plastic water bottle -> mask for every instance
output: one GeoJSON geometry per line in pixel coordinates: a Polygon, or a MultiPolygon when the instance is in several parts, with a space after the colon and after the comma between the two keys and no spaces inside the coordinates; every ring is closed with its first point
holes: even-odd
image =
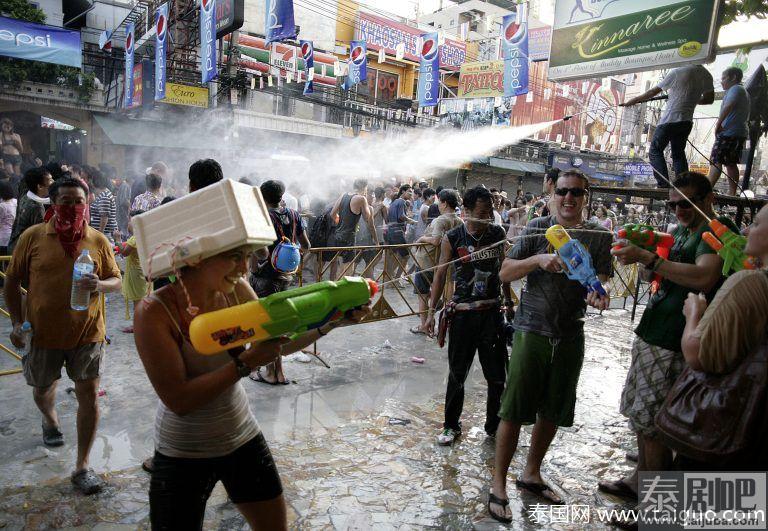
{"type": "Polygon", "coordinates": [[[25,348],[18,350],[22,351],[22,355],[29,351],[31,348],[31,343],[33,332],[30,321],[25,321],[21,327],[21,333],[25,346],[25,348]]]}
{"type": "Polygon", "coordinates": [[[73,273],[73,279],[70,305],[73,310],[84,311],[88,310],[90,299],[90,291],[80,288],[77,283],[86,275],[92,274],[94,270],[94,263],[87,249],[83,249],[80,255],[74,264],[73,273]]]}

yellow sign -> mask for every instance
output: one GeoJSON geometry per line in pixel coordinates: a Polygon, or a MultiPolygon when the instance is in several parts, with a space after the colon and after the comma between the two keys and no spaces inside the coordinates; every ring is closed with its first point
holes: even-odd
{"type": "Polygon", "coordinates": [[[458,98],[482,98],[503,96],[504,92],[503,79],[504,65],[504,61],[488,61],[486,62],[481,62],[463,63],[460,70],[458,98]]]}
{"type": "Polygon", "coordinates": [[[201,87],[183,85],[175,83],[166,82],[166,97],[161,101],[165,103],[190,106],[204,108],[208,107],[209,92],[207,88],[201,87]]]}

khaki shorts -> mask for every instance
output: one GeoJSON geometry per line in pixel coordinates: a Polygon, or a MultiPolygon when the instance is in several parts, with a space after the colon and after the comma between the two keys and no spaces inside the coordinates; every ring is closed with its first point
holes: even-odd
{"type": "Polygon", "coordinates": [[[91,380],[99,377],[102,358],[104,353],[104,342],[86,344],[68,350],[39,348],[35,346],[33,341],[30,350],[23,358],[23,373],[29,386],[38,387],[48,387],[61,377],[61,367],[66,365],[66,373],[72,381],[80,381],[91,380]]]}

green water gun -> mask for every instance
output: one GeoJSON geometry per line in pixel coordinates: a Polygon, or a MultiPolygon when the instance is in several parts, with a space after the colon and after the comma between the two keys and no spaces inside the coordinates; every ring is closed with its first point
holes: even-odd
{"type": "Polygon", "coordinates": [[[702,239],[722,258],[724,262],[722,272],[723,276],[728,276],[732,272],[736,272],[746,269],[756,269],[756,265],[754,259],[745,254],[744,250],[746,246],[747,241],[746,237],[735,233],[717,219],[710,220],[709,226],[712,232],[706,232],[702,235],[702,239]]]}
{"type": "Polygon", "coordinates": [[[265,298],[196,316],[189,325],[190,341],[198,353],[209,355],[216,354],[229,349],[286,335],[296,335],[322,326],[335,316],[364,305],[379,291],[375,281],[359,277],[345,277],[338,281],[325,281],[271,295],[265,298]]]}

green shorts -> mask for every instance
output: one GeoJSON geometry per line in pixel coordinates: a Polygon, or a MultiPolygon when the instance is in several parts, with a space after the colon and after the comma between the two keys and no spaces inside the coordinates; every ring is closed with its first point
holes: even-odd
{"type": "Polygon", "coordinates": [[[577,387],[584,356],[584,335],[568,340],[552,340],[545,336],[530,332],[515,331],[513,345],[508,364],[506,386],[501,402],[500,418],[518,424],[534,424],[538,416],[562,427],[569,427],[573,425],[577,387]]]}

